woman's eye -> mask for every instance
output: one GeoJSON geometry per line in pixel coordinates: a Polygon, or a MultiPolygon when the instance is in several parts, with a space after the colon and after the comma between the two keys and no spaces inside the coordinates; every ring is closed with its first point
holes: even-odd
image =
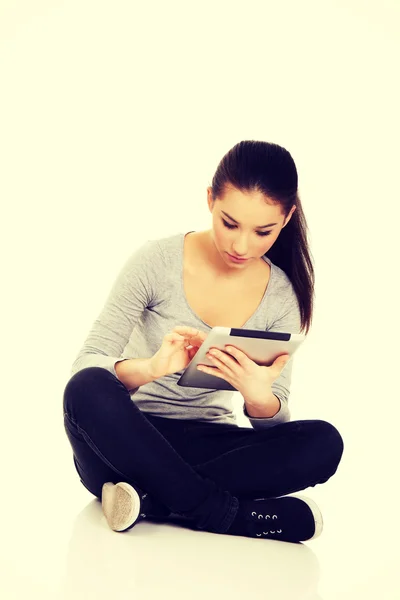
{"type": "MultiPolygon", "coordinates": [[[[229,229],[232,229],[236,227],[236,225],[230,224],[223,219],[222,219],[224,226],[229,229]]],[[[257,234],[258,235],[262,237],[267,236],[271,234],[271,231],[267,231],[269,232],[256,232],[257,234]]]]}
{"type": "Polygon", "coordinates": [[[235,226],[235,225],[230,224],[223,219],[222,220],[224,225],[229,229],[233,229],[235,226]]]}

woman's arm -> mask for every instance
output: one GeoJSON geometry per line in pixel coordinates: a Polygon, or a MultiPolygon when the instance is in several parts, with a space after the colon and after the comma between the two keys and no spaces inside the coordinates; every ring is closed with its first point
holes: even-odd
{"type": "Polygon", "coordinates": [[[135,358],[133,359],[124,359],[115,363],[115,371],[119,380],[124,384],[128,391],[132,390],[155,380],[156,378],[150,373],[150,359],[135,358]]]}

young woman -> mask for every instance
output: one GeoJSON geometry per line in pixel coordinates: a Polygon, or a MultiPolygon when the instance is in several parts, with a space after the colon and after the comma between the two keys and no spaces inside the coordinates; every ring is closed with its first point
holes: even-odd
{"type": "Polygon", "coordinates": [[[335,427],[324,420],[291,420],[288,406],[293,358],[281,354],[270,367],[259,366],[234,346],[217,353],[207,370],[231,383],[243,395],[243,410],[253,427],[238,427],[232,408],[232,391],[179,387],[177,381],[213,326],[255,329],[308,334],[312,319],[314,273],[307,242],[307,225],[299,197],[297,169],[289,152],[279,145],[260,141],[240,141],[222,159],[206,193],[213,224],[209,230],[188,232],[146,242],[127,259],[72,368],[72,376],[66,385],[63,404],[65,429],[73,451],[74,463],[82,484],[101,501],[107,522],[114,531],[127,531],[142,519],[177,520],[187,527],[218,533],[298,542],[313,539],[322,532],[322,515],[315,502],[303,496],[289,494],[325,482],[336,472],[343,453],[343,439],[335,427]]]}

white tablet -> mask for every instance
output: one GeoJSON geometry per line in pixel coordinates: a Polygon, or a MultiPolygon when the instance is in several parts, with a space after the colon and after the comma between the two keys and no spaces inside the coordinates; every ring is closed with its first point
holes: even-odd
{"type": "Polygon", "coordinates": [[[223,379],[200,371],[196,368],[200,364],[216,367],[206,356],[207,351],[212,347],[225,351],[225,345],[232,345],[242,351],[251,359],[259,365],[270,366],[279,355],[284,354],[293,355],[299,346],[305,339],[306,335],[280,332],[223,327],[213,327],[197,352],[178,381],[179,386],[238,391],[232,385],[223,379]]]}

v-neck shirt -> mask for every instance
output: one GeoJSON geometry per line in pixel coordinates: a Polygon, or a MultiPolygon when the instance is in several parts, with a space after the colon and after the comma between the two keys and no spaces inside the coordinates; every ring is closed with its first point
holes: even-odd
{"type": "MultiPolygon", "coordinates": [[[[116,376],[115,363],[123,359],[140,358],[149,358],[157,352],[165,335],[178,325],[186,325],[208,333],[211,329],[191,308],[186,297],[183,284],[184,242],[186,232],[158,239],[151,239],[140,245],[123,263],[100,313],[94,322],[73,364],[71,375],[89,366],[103,367],[116,376]]],[[[221,423],[236,424],[236,416],[233,407],[233,391],[183,387],[176,385],[184,370],[160,378],[129,391],[132,400],[145,413],[164,418],[197,420],[209,423],[221,423]]],[[[300,333],[300,312],[296,294],[287,274],[264,255],[271,268],[269,281],[261,301],[256,309],[242,327],[248,329],[300,333]]],[[[281,405],[279,412],[272,418],[255,418],[249,417],[243,404],[243,412],[255,429],[267,427],[290,420],[289,399],[293,356],[272,385],[272,392],[279,398],[281,405]]]]}

